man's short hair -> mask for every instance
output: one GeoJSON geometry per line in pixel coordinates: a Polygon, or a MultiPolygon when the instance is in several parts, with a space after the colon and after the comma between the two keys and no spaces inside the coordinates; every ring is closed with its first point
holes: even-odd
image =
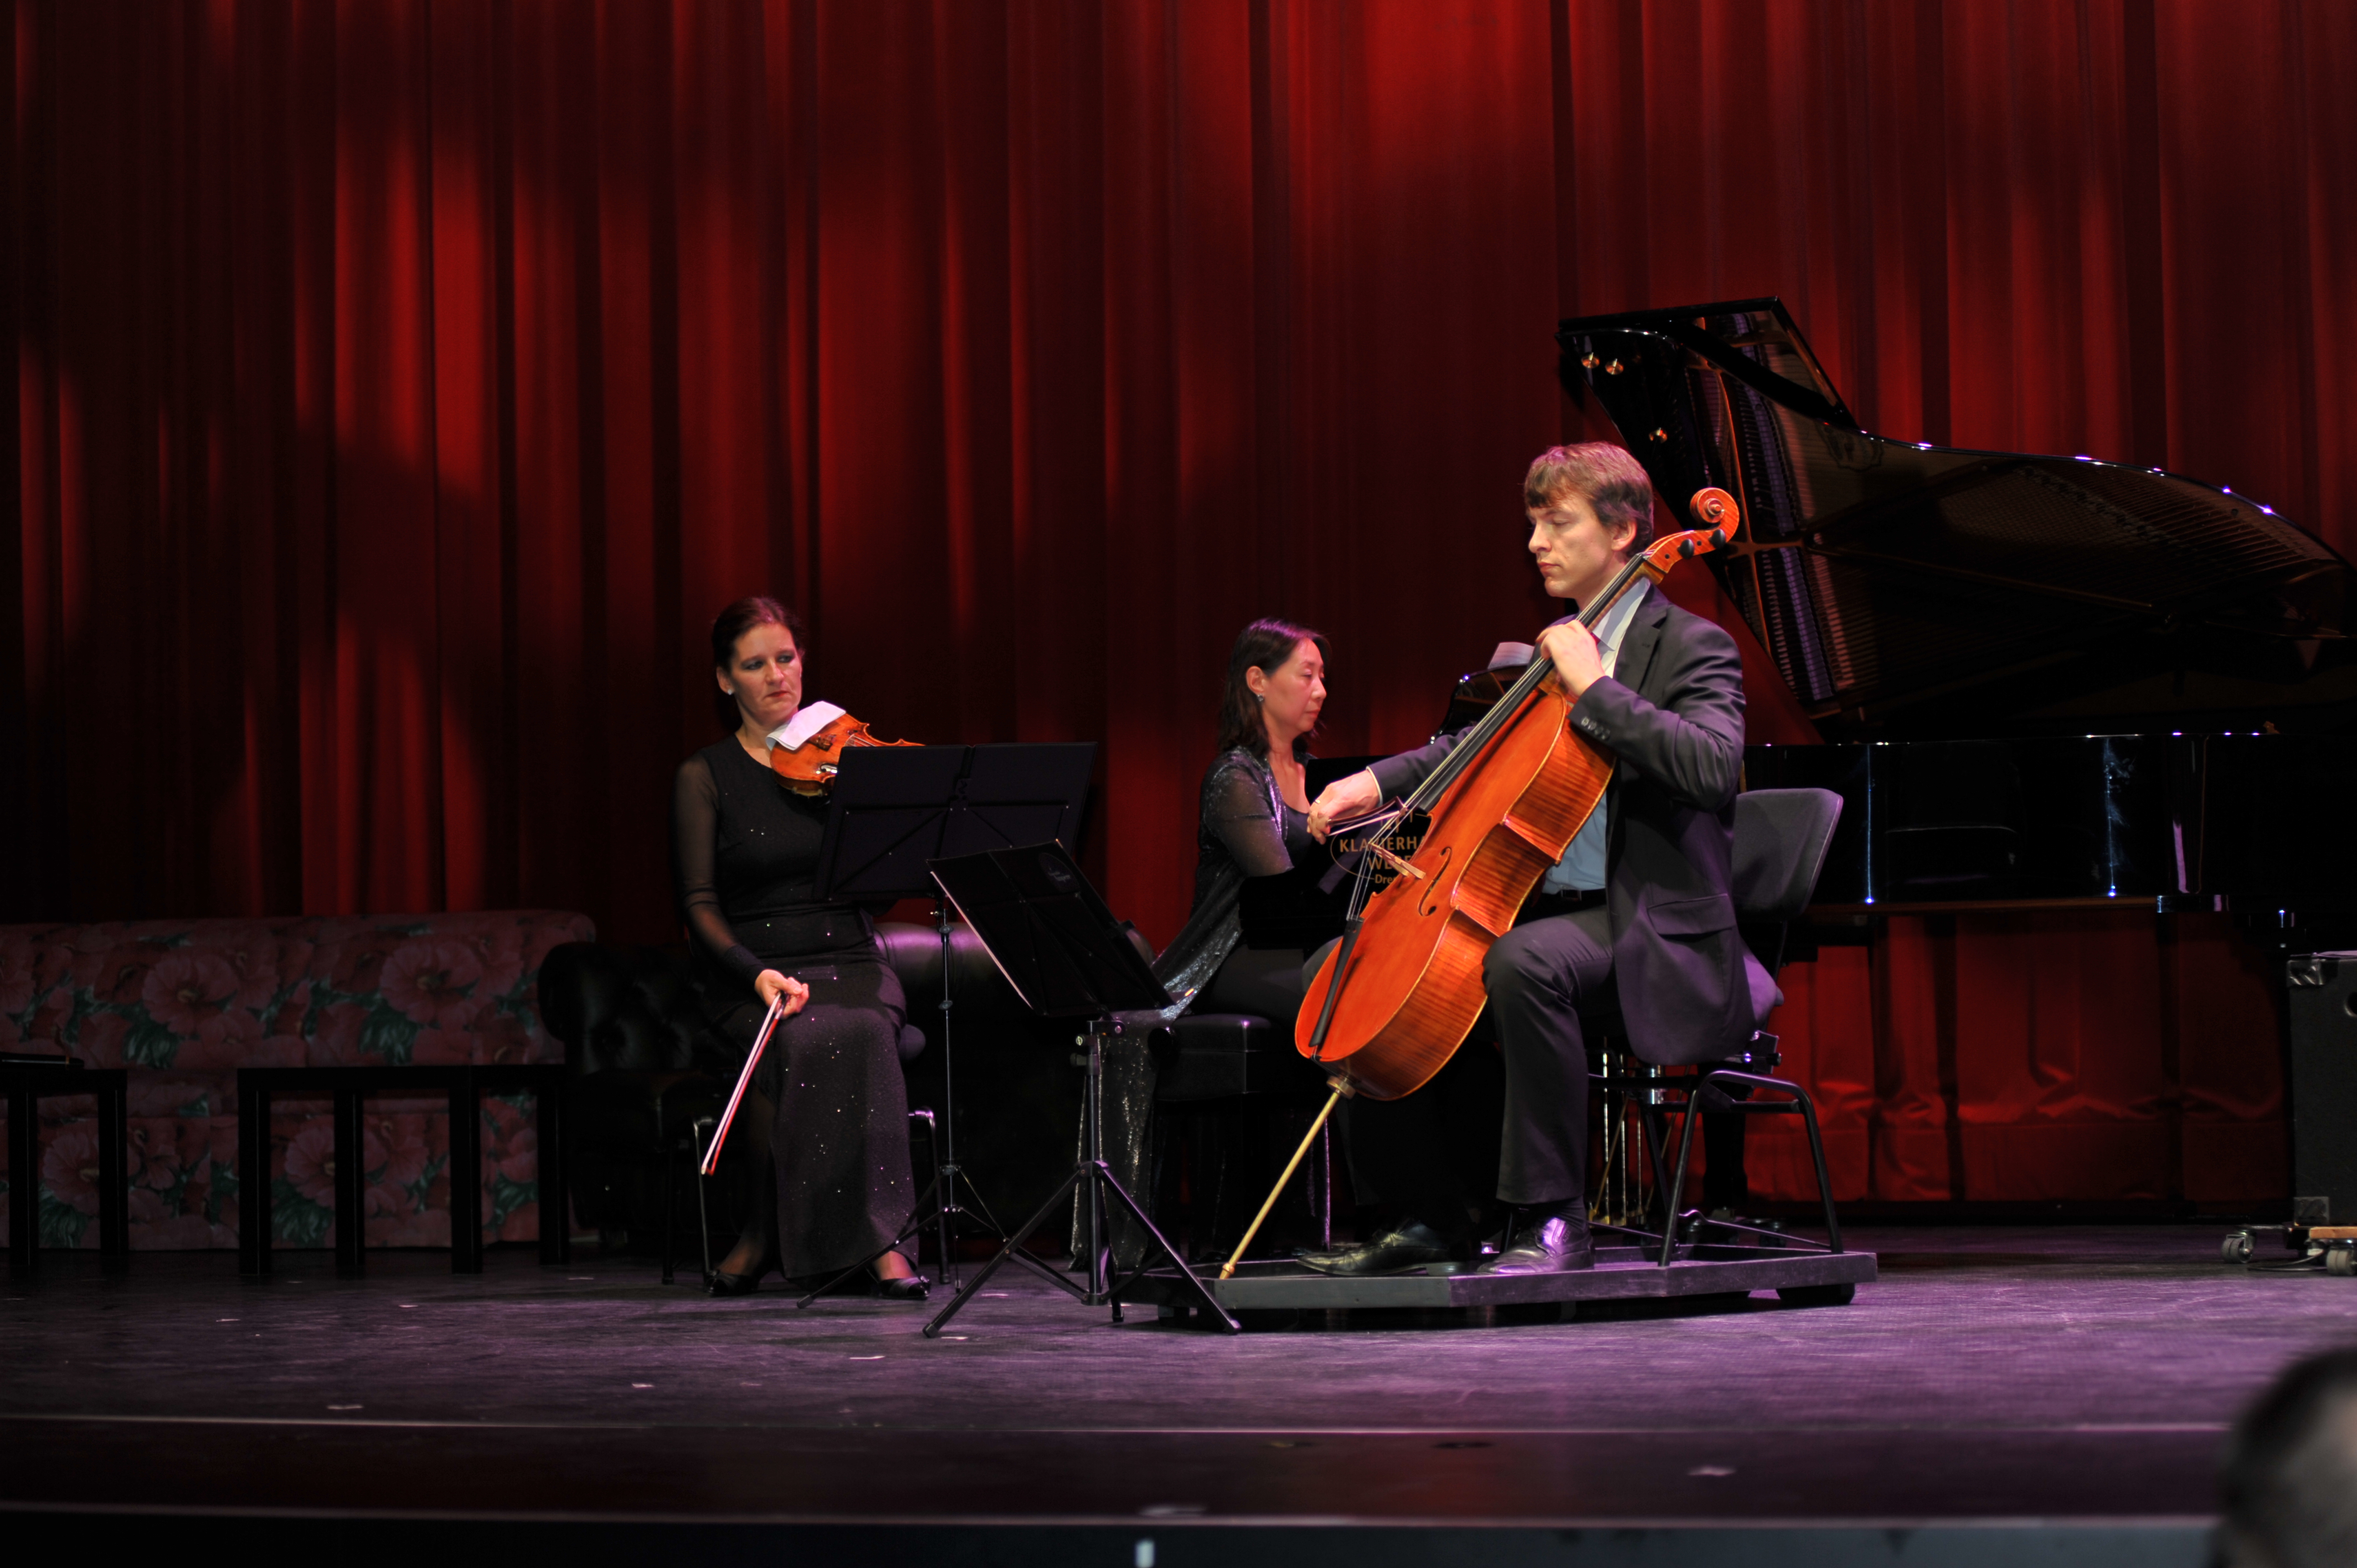
{"type": "Polygon", "coordinates": [[[2357,1561],[2357,1350],[2345,1349],[2307,1359],[2287,1369],[2237,1422],[2221,1468],[2222,1516],[2212,1561],[2227,1568],[2312,1568],[2357,1561]]]}
{"type": "Polygon", "coordinates": [[[1633,521],[1637,528],[1633,549],[1643,550],[1653,537],[1652,488],[1644,468],[1628,449],[1612,443],[1595,442],[1553,447],[1534,459],[1525,478],[1524,502],[1531,510],[1544,510],[1570,495],[1583,499],[1609,532],[1622,522],[1633,521]]]}

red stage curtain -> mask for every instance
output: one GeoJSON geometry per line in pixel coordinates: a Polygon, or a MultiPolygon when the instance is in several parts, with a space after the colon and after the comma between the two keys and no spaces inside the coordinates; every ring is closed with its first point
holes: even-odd
{"type": "MultiPolygon", "coordinates": [[[[1194,796],[1224,646],[1252,615],[1291,614],[1335,638],[1328,751],[1386,750],[1428,734],[1451,678],[1547,614],[1522,557],[1515,481],[1535,449],[1595,429],[1555,386],[1551,324],[1566,313],[1779,293],[1871,428],[1933,442],[2134,457],[2234,484],[2351,545],[2345,378],[2357,330],[2341,282],[2357,218],[2357,9],[2286,0],[2082,0],[2077,4],[1567,0],[246,0],[144,7],[13,0],[5,291],[18,350],[0,592],[23,618],[0,646],[0,896],[11,918],[563,905],[623,939],[672,931],[661,825],[671,766],[711,734],[701,629],[721,601],[768,587],[811,613],[815,687],[889,732],[931,739],[1098,738],[1105,761],[1089,854],[1115,905],[1166,939],[1186,908],[1194,796]]],[[[1907,934],[1826,958],[1794,990],[1874,1046],[1841,1069],[1891,1133],[1862,1166],[1893,1192],[1972,1193],[2052,1141],[1981,1137],[2100,1116],[2215,1152],[2276,1116],[2265,1026],[2163,929],[2032,921],[1907,934]],[[2132,971],[2143,1001],[2057,1058],[2044,1042],[2063,996],[2132,971]],[[2244,1066],[2203,1082],[2154,1065],[2206,1007],[2244,1066]]],[[[2139,1142],[2097,1156],[2110,1190],[2189,1189],[2139,1142]]]]}

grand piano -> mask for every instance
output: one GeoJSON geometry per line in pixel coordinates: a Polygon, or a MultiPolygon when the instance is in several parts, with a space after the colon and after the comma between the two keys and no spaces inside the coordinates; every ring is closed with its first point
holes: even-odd
{"type": "MultiPolygon", "coordinates": [[[[1820,921],[1906,913],[2099,906],[2234,912],[2252,934],[2291,951],[2357,937],[2357,836],[2337,820],[2357,780],[2357,648],[2352,564],[2260,500],[2188,478],[2098,458],[1965,450],[1889,438],[1862,430],[1782,306],[1774,297],[1570,319],[1558,329],[1566,386],[1601,405],[1666,499],[1717,486],[1738,498],[1744,521],[1732,545],[1704,559],[1821,744],[1748,746],[1747,787],[1827,787],[1845,797],[1844,817],[1817,891],[1820,921]]],[[[1478,718],[1520,667],[1508,663],[1459,680],[1437,729],[1451,733],[1478,718]]],[[[1290,945],[1301,922],[1276,887],[1257,890],[1272,943],[1290,945]]],[[[1351,757],[1313,766],[1312,789],[1366,762],[1351,757]]],[[[1316,910],[1302,930],[1339,929],[1339,906],[1316,910]]]]}
{"type": "MultiPolygon", "coordinates": [[[[2353,570],[2345,559],[2257,499],[2177,475],[2099,458],[1951,449],[1864,432],[1779,300],[1765,298],[1566,320],[1558,332],[1566,385],[1601,404],[1664,497],[1682,501],[1707,485],[1731,491],[1744,512],[1738,539],[1707,564],[1824,745],[1749,747],[1748,787],[1824,786],[1846,797],[1845,819],[1817,894],[1821,915],[2137,903],[2154,910],[2229,909],[2276,929],[2357,911],[2357,837],[2337,820],[2357,778],[2357,646],[2349,636],[2353,570]]],[[[1461,682],[1453,713],[1476,708],[1493,676],[1461,682]]]]}

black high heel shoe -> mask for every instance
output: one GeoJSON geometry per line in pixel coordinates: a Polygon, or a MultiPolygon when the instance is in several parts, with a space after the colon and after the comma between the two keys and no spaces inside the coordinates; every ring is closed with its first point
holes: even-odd
{"type": "Polygon", "coordinates": [[[757,1292],[760,1280],[778,1266],[774,1257],[763,1259],[750,1273],[741,1274],[715,1271],[707,1285],[708,1294],[716,1298],[747,1295],[757,1292]]]}
{"type": "Polygon", "coordinates": [[[889,1279],[877,1276],[872,1280],[871,1294],[875,1298],[906,1302],[922,1302],[928,1300],[929,1282],[921,1273],[914,1273],[889,1279]]]}

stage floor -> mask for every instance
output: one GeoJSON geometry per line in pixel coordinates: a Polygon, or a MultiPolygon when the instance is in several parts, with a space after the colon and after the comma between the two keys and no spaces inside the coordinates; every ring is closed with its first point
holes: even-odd
{"type": "Polygon", "coordinates": [[[1322,1316],[1235,1337],[1161,1323],[1144,1308],[1121,1326],[1007,1270],[934,1342],[917,1333],[945,1295],[922,1307],[836,1298],[800,1311],[778,1290],[723,1302],[619,1257],[543,1268],[528,1251],[497,1251],[481,1276],[452,1276],[441,1253],[372,1253],[365,1280],[337,1280],[326,1254],[283,1255],[268,1281],[242,1280],[231,1254],[142,1254],[111,1276],[91,1256],[50,1254],[0,1296],[0,1510],[193,1510],[388,1520],[463,1518],[754,1526],[1081,1526],[1124,1542],[1160,1530],[1166,1568],[1211,1524],[1525,1528],[1558,1543],[1634,1527],[1751,1524],[1857,1530],[2040,1522],[2146,1548],[2123,1560],[2196,1562],[2222,1434],[2238,1409],[2290,1359],[2357,1338],[2357,1280],[2248,1273],[2217,1261],[2222,1227],[1867,1228],[1849,1240],[1880,1256],[1881,1277],[1846,1307],[1786,1307],[1769,1295],[1719,1304],[1640,1304],[1544,1324],[1467,1315],[1322,1316]]]}

